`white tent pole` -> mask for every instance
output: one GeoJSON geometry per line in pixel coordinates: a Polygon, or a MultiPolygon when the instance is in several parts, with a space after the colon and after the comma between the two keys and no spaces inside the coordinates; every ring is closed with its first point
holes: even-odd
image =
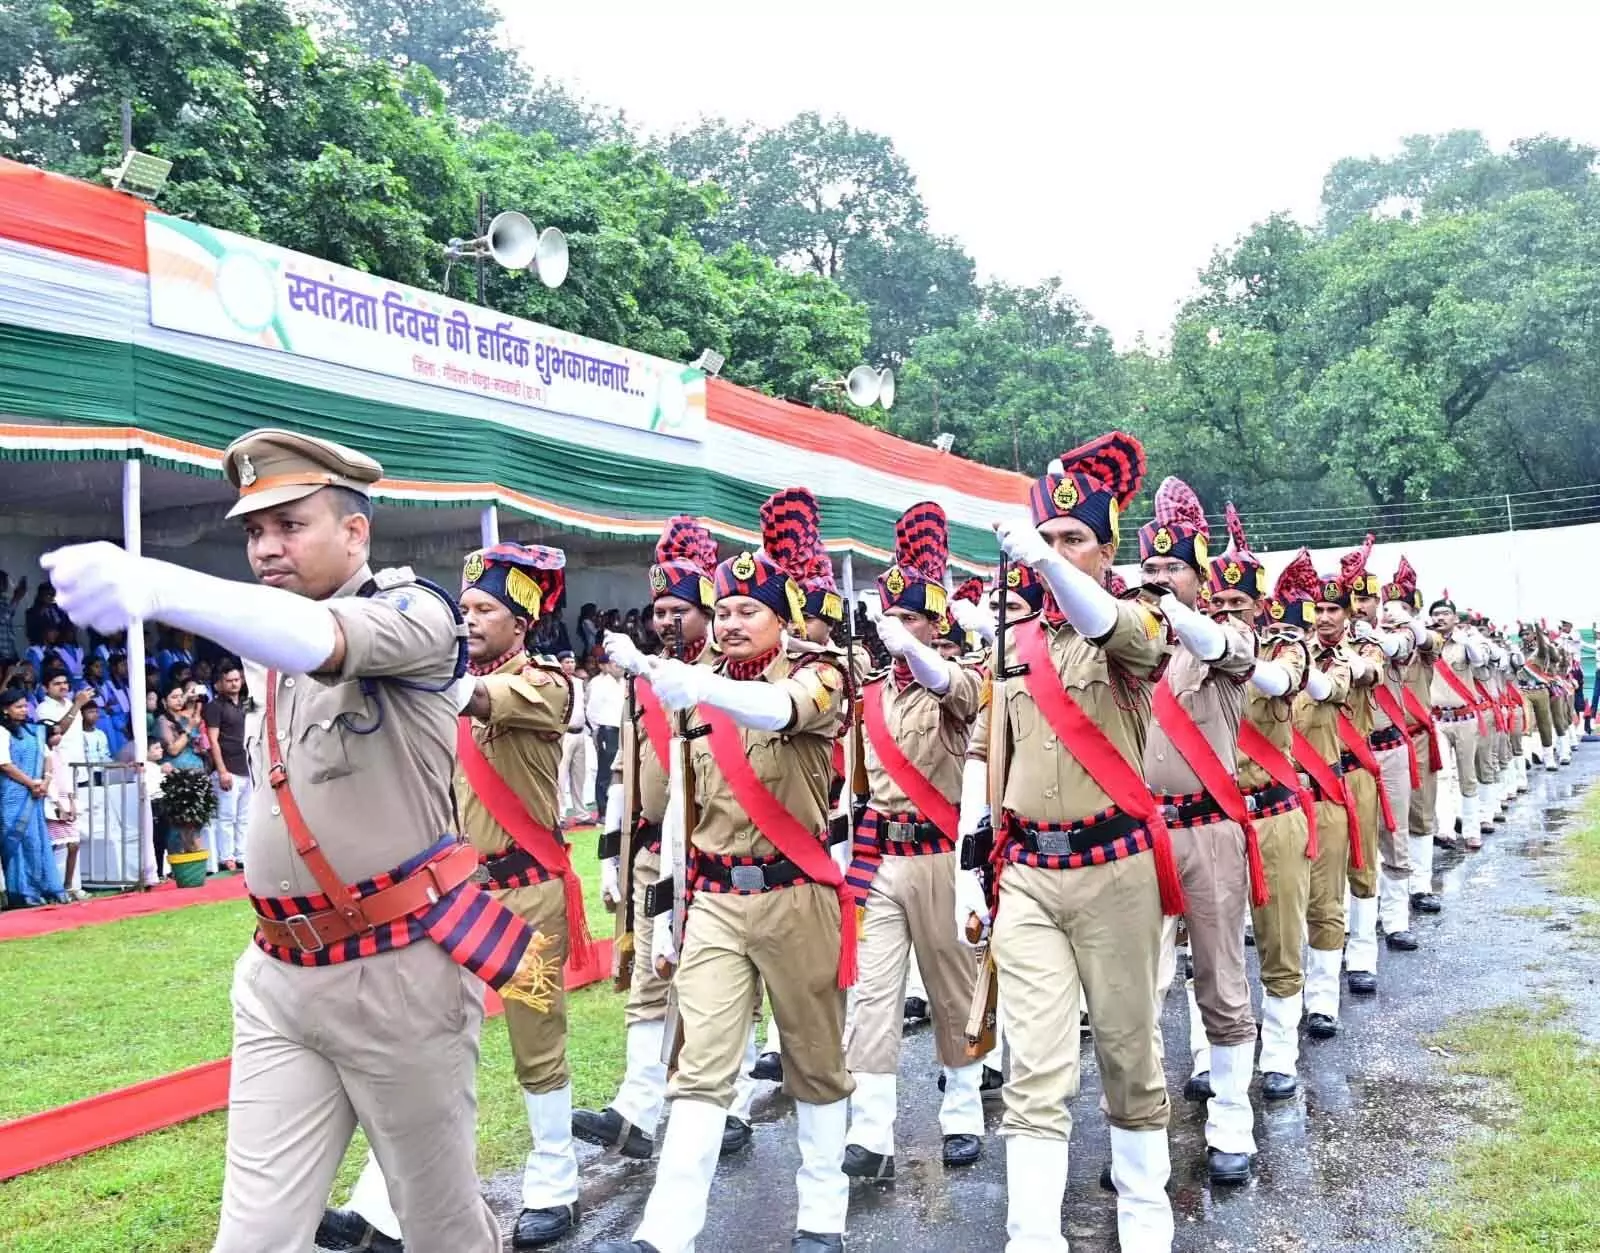
{"type": "MultiPolygon", "coordinates": [[[[147,701],[145,674],[146,660],[144,629],[142,620],[134,619],[128,623],[126,642],[129,683],[131,731],[136,763],[142,765],[148,758],[148,740],[145,714],[147,701]]],[[[135,556],[142,555],[142,460],[133,452],[123,463],[122,503],[124,542],[125,551],[135,556]]],[[[142,885],[154,880],[154,868],[153,824],[143,774],[141,769],[138,789],[141,829],[138,882],[142,885]]]]}
{"type": "Polygon", "coordinates": [[[489,503],[482,508],[480,518],[481,546],[487,548],[500,543],[500,538],[498,510],[496,503],[489,503]]]}

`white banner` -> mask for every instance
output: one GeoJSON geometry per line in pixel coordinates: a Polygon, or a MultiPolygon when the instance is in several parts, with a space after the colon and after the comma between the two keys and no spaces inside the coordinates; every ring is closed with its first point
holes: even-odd
{"type": "MultiPolygon", "coordinates": [[[[151,322],[157,326],[308,357],[379,374],[485,396],[529,409],[559,413],[698,442],[706,430],[706,382],[699,370],[416,289],[249,238],[152,212],[146,216],[151,322]]],[[[527,429],[537,430],[537,419],[529,414],[527,429]]]]}

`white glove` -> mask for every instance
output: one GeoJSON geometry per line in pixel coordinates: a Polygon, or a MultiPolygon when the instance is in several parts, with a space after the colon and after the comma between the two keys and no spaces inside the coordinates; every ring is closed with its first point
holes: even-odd
{"type": "Polygon", "coordinates": [[[1281,697],[1287,695],[1291,686],[1291,674],[1287,667],[1270,659],[1258,658],[1250,678],[1251,685],[1268,697],[1281,697]]]}
{"type": "Polygon", "coordinates": [[[949,614],[964,631],[977,635],[986,644],[993,644],[996,634],[996,622],[992,615],[981,605],[962,599],[950,601],[948,608],[949,614]]]}
{"type": "Polygon", "coordinates": [[[601,860],[601,880],[603,901],[608,909],[614,909],[621,900],[619,869],[619,858],[612,857],[601,860]]]}
{"type": "Polygon", "coordinates": [[[1010,560],[1037,570],[1052,559],[1059,556],[1039,532],[1030,519],[1018,519],[995,523],[994,528],[1001,548],[1010,560]]]}
{"type": "Polygon", "coordinates": [[[638,649],[630,637],[624,634],[608,632],[603,636],[603,647],[607,659],[620,667],[630,675],[638,675],[646,670],[646,658],[638,649]]]}
{"type": "Polygon", "coordinates": [[[468,673],[455,682],[450,689],[451,698],[458,715],[464,715],[476,692],[478,683],[478,677],[468,673]]]}
{"type": "Polygon", "coordinates": [[[1080,634],[1091,641],[1108,635],[1116,624],[1118,612],[1117,601],[1098,581],[1083,572],[1054,550],[1028,520],[994,523],[997,538],[1008,557],[1035,570],[1049,589],[1057,605],[1080,634]]]}
{"type": "Polygon", "coordinates": [[[132,556],[116,544],[98,542],[60,548],[41,557],[41,565],[50,573],[58,604],[74,622],[102,633],[124,630],[132,620],[154,620],[203,637],[242,657],[289,674],[317,673],[334,653],[339,637],[335,616],[326,604],[276,588],[221,579],[157,560],[132,556]]]}
{"type": "Polygon", "coordinates": [[[1332,694],[1333,690],[1331,681],[1326,673],[1316,666],[1312,666],[1307,673],[1306,690],[1313,700],[1320,703],[1327,701],[1332,694]]]}
{"type": "Polygon", "coordinates": [[[1371,624],[1364,618],[1357,618],[1352,625],[1352,634],[1355,638],[1363,640],[1375,640],[1377,633],[1371,624]]]}
{"type": "MultiPolygon", "coordinates": [[[[987,795],[988,785],[988,770],[986,762],[974,759],[968,759],[964,762],[958,819],[958,833],[963,836],[978,831],[985,818],[990,816],[991,810],[987,795]]],[[[1006,716],[1006,710],[991,711],[991,716],[1006,716]]]]}
{"type": "Polygon", "coordinates": [[[967,933],[969,918],[975,915],[983,926],[979,942],[988,935],[991,921],[991,916],[978,871],[974,870],[961,870],[958,865],[955,871],[955,921],[958,938],[964,946],[971,947],[975,946],[967,933]]]}
{"type": "Polygon", "coordinates": [[[650,668],[650,682],[662,705],[668,709],[678,711],[690,709],[701,702],[701,679],[710,673],[706,669],[669,658],[655,658],[650,668]]]}
{"type": "Polygon", "coordinates": [[[908,629],[897,617],[879,614],[873,618],[880,644],[894,656],[903,658],[917,642],[908,629]]]}
{"type": "Polygon", "coordinates": [[[935,695],[942,695],[949,690],[951,682],[951,664],[943,659],[932,649],[918,641],[898,618],[893,616],[881,616],[875,620],[880,643],[894,656],[906,661],[915,679],[935,695]]]}
{"type": "Polygon", "coordinates": [[[671,710],[685,710],[700,704],[708,704],[729,714],[739,725],[752,729],[773,732],[785,730],[795,718],[795,706],[789,694],[777,685],[758,681],[741,681],[718,675],[706,668],[668,659],[656,659],[652,668],[652,684],[663,705],[671,710]]]}
{"type": "Polygon", "coordinates": [[[1195,657],[1206,663],[1219,661],[1227,654],[1228,642],[1225,628],[1210,618],[1188,607],[1170,592],[1166,592],[1160,599],[1161,609],[1178,638],[1195,657]]]}
{"type": "Polygon", "coordinates": [[[664,961],[673,966],[677,964],[678,955],[672,938],[672,916],[670,910],[656,916],[652,925],[652,962],[664,961]]]}

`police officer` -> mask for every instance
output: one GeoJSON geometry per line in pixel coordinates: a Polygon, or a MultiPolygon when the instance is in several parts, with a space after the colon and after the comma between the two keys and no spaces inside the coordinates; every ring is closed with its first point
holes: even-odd
{"type": "MultiPolygon", "coordinates": [[[[1071,1121],[1068,1104],[1079,1088],[1079,985],[1087,994],[1111,1135],[1120,1242],[1127,1250],[1168,1250],[1173,1236],[1166,1127],[1171,1113],[1158,1045],[1156,990],[1164,914],[1181,913],[1182,893],[1171,843],[1140,772],[1150,706],[1149,683],[1165,659],[1168,629],[1157,608],[1108,593],[1102,580],[1116,553],[1118,515],[1142,484],[1145,460],[1139,441],[1116,431],[1064,455],[1030,490],[1030,520],[996,526],[1004,553],[1034,571],[1046,590],[1042,614],[1004,630],[990,671],[1004,692],[978,714],[964,777],[960,818],[964,837],[980,830],[989,799],[990,723],[1004,717],[1006,760],[998,764],[992,819],[1000,877],[993,944],[1012,1067],[1004,1090],[1009,1250],[1066,1249],[1061,1227],[1071,1121]],[[1028,666],[1026,675],[1008,677],[1013,664],[1028,666]]],[[[976,872],[957,870],[955,926],[964,936],[973,917],[986,929],[992,912],[976,872]]]]}
{"type": "MultiPolygon", "coordinates": [[[[526,647],[531,630],[544,615],[557,612],[564,592],[564,555],[559,549],[504,543],[470,554],[464,565],[460,603],[466,621],[472,686],[458,730],[457,805],[465,833],[480,857],[477,881],[517,915],[553,941],[547,957],[584,967],[593,962],[580,885],[560,833],[556,777],[573,696],[571,680],[556,663],[529,661],[526,647]]],[[[505,1015],[517,1078],[523,1092],[532,1141],[522,1183],[523,1208],[513,1229],[514,1249],[538,1248],[565,1237],[578,1219],[578,1171],[570,1132],[571,1102],[564,989],[557,984],[545,1008],[507,1001],[505,1015]]],[[[316,1238],[324,1247],[383,1249],[382,1236],[398,1240],[401,1229],[388,1201],[388,1188],[376,1158],[370,1155],[346,1209],[328,1211],[316,1238]]]]}
{"type": "Polygon", "coordinates": [[[1416,573],[1406,557],[1400,556],[1394,576],[1383,586],[1380,622],[1392,630],[1408,630],[1416,645],[1409,658],[1399,668],[1399,694],[1416,775],[1408,806],[1408,858],[1411,869],[1409,886],[1411,911],[1435,915],[1442,911],[1442,900],[1432,889],[1434,845],[1438,831],[1436,807],[1437,776],[1441,766],[1440,741],[1430,708],[1433,666],[1444,643],[1420,612],[1421,602],[1416,573]]]}
{"type": "MultiPolygon", "coordinates": [[[[479,1189],[475,1165],[475,1087],[482,996],[460,936],[443,926],[441,911],[462,903],[476,919],[503,909],[468,883],[477,858],[455,839],[451,806],[461,634],[448,593],[436,595],[405,571],[370,571],[371,487],[382,475],[377,461],[338,444],[281,430],[262,429],[238,439],[224,454],[224,472],[241,495],[229,515],[243,519],[248,555],[260,587],[214,578],[98,543],[60,550],[45,557],[63,607],[75,620],[104,633],[125,628],[132,619],[155,620],[204,637],[269,667],[263,733],[251,756],[257,785],[248,832],[245,877],[258,914],[258,936],[236,965],[227,1159],[216,1253],[302,1253],[310,1245],[336,1170],[358,1124],[385,1166],[410,1253],[489,1253],[500,1248],[500,1231],[479,1189]]],[[[514,961],[526,972],[538,949],[524,934],[514,961]]]]}
{"type": "MultiPolygon", "coordinates": [[[[1481,812],[1477,760],[1477,741],[1489,730],[1472,688],[1472,668],[1487,661],[1487,650],[1478,634],[1462,624],[1455,604],[1445,596],[1434,601],[1429,610],[1434,628],[1444,640],[1444,647],[1434,667],[1431,689],[1433,716],[1447,748],[1454,756],[1460,798],[1460,828],[1468,848],[1480,848],[1483,835],[1493,831],[1492,814],[1481,812]]],[[[1440,833],[1448,841],[1448,833],[1440,833]]]]}

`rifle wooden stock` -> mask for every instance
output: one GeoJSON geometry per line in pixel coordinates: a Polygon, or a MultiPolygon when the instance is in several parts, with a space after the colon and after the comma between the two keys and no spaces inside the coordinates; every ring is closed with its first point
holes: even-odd
{"type": "Polygon", "coordinates": [[[618,888],[620,897],[615,914],[612,978],[615,990],[624,992],[630,989],[636,943],[636,904],[633,898],[634,862],[634,835],[641,813],[639,786],[639,743],[635,689],[636,676],[629,679],[627,709],[621,738],[623,809],[618,865],[618,888]]]}
{"type": "Polygon", "coordinates": [[[992,941],[982,944],[975,957],[979,968],[965,1030],[966,1052],[969,1059],[976,1061],[988,1055],[996,1047],[998,990],[997,970],[992,952],[992,941]]]}

